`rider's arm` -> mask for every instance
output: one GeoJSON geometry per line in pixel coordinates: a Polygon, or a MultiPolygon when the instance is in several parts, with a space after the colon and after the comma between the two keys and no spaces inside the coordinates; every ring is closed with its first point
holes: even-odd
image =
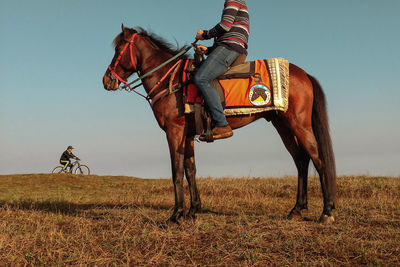
{"type": "Polygon", "coordinates": [[[228,0],[225,4],[223,12],[221,21],[213,28],[209,30],[205,30],[202,36],[205,39],[217,38],[221,36],[232,28],[232,24],[234,23],[235,19],[240,8],[238,1],[232,0],[228,0]]]}

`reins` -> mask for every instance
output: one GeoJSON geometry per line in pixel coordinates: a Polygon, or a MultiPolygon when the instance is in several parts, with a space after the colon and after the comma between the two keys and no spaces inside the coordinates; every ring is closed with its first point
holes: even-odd
{"type": "Polygon", "coordinates": [[[188,47],[184,49],[174,56],[148,72],[140,76],[133,81],[129,83],[116,74],[115,70],[123,54],[129,45],[130,51],[131,63],[133,67],[135,72],[137,72],[136,64],[133,58],[132,48],[133,48],[134,39],[137,34],[138,33],[134,33],[129,40],[125,39],[126,43],[127,42],[117,59],[112,68],[108,65],[111,74],[115,76],[124,85],[120,87],[121,90],[125,90],[129,92],[133,92],[147,100],[152,107],[156,101],[162,98],[162,97],[165,92],[172,93],[174,92],[172,84],[173,81],[170,82],[168,88],[162,91],[157,94],[152,99],[151,95],[158,87],[168,76],[172,72],[173,72],[172,76],[174,77],[182,62],[182,60],[177,61],[166,73],[153,87],[147,94],[146,96],[134,90],[144,84],[142,82],[134,86],[130,86],[141,80],[153,73],[157,71],[171,62],[177,59],[188,52],[192,47],[194,47],[198,40],[197,39],[188,47]]]}

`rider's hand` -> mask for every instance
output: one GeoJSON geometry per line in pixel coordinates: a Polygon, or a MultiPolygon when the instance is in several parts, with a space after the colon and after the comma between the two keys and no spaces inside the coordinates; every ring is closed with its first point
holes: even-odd
{"type": "Polygon", "coordinates": [[[201,54],[205,54],[207,52],[208,48],[208,47],[201,45],[196,45],[194,48],[194,50],[200,52],[201,54]]]}
{"type": "Polygon", "coordinates": [[[202,30],[198,30],[195,38],[199,40],[204,40],[203,35],[204,31],[202,30]]]}

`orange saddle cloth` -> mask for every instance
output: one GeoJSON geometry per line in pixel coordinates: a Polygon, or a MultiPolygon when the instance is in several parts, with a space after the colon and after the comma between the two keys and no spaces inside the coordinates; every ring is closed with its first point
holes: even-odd
{"type": "MultiPolygon", "coordinates": [[[[286,111],[288,106],[289,78],[289,64],[287,60],[278,58],[263,60],[257,60],[236,66],[229,69],[215,80],[211,83],[220,91],[221,101],[224,105],[224,111],[226,116],[235,115],[241,115],[252,114],[272,110],[279,110],[286,111]]],[[[191,106],[195,103],[202,103],[202,99],[197,88],[194,84],[189,84],[186,91],[186,101],[185,112],[190,113],[193,109],[191,106]]]]}

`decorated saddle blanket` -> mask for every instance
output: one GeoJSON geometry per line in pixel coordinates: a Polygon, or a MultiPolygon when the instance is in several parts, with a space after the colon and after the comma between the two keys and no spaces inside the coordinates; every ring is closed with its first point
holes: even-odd
{"type": "MultiPolygon", "coordinates": [[[[275,110],[287,111],[288,106],[289,84],[289,62],[281,58],[274,58],[265,60],[257,60],[232,67],[225,72],[212,82],[219,92],[226,116],[243,115],[247,115],[266,111],[275,110]]],[[[204,103],[197,87],[191,82],[184,90],[185,102],[185,113],[190,113],[194,110],[193,105],[196,103],[204,103]]]]}

